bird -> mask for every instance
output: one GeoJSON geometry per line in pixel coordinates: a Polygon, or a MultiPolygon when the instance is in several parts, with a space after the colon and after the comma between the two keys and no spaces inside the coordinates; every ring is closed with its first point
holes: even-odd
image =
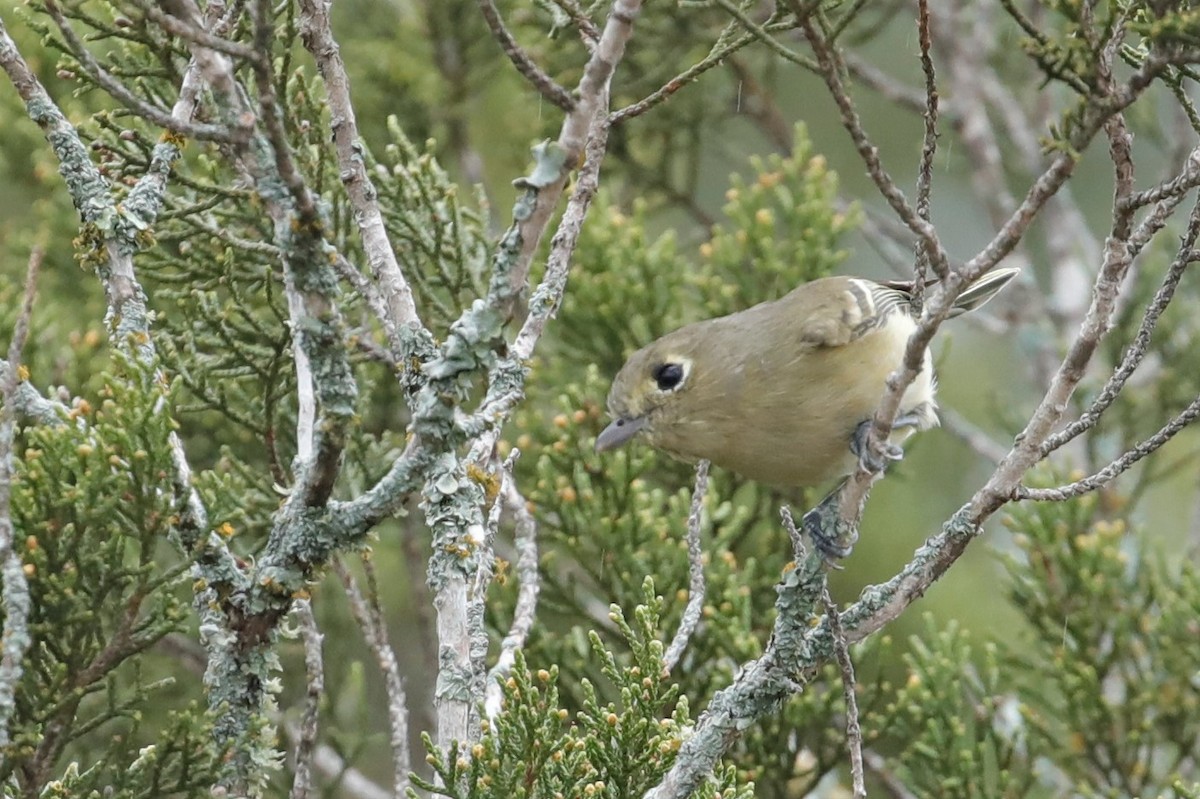
{"type": "MultiPolygon", "coordinates": [[[[782,297],[724,316],[688,324],[633,352],[613,380],[606,404],[613,421],[596,437],[595,450],[602,453],[639,439],[688,463],[703,460],[759,482],[782,487],[814,487],[852,473],[859,461],[869,456],[864,445],[873,414],[883,395],[888,376],[902,365],[907,342],[917,325],[913,282],[880,282],[858,277],[830,276],[802,284],[782,297]]],[[[912,433],[937,425],[936,382],[928,350],[921,370],[903,395],[886,449],[888,459],[900,458],[898,445],[912,433]]],[[[952,306],[951,318],[980,307],[1013,279],[1019,269],[990,270],[964,289],[952,306]]],[[[876,472],[883,464],[867,463],[876,472]]]]}

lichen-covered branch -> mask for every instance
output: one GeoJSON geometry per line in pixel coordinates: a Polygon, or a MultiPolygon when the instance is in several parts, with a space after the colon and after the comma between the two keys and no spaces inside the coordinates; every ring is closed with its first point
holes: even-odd
{"type": "MultiPolygon", "coordinates": [[[[10,744],[9,722],[16,708],[16,688],[23,672],[23,658],[32,641],[28,625],[32,607],[28,584],[21,560],[14,547],[14,527],[12,518],[11,495],[14,464],[12,453],[17,420],[16,393],[19,377],[16,369],[9,369],[8,374],[0,375],[0,459],[0,606],[3,610],[4,621],[0,633],[0,751],[10,744]]],[[[29,259],[23,301],[7,354],[9,363],[19,364],[29,328],[43,251],[35,247],[29,259]]]]}
{"type": "Polygon", "coordinates": [[[698,721],[690,737],[683,741],[676,761],[658,785],[645,794],[644,799],[683,799],[691,795],[708,776],[719,759],[753,721],[775,711],[786,698],[801,687],[797,680],[797,665],[811,660],[807,635],[810,631],[809,621],[824,589],[826,563],[815,551],[786,572],[777,587],[776,618],[770,639],[761,657],[746,664],[735,681],[715,695],[698,721]]]}
{"type": "Polygon", "coordinates": [[[13,367],[7,359],[0,359],[0,385],[13,381],[14,385],[11,397],[6,398],[6,403],[11,403],[10,407],[18,420],[40,425],[50,425],[62,423],[70,409],[65,403],[43,397],[29,381],[20,379],[18,370],[13,367]]]}
{"type": "Polygon", "coordinates": [[[556,144],[542,147],[538,169],[518,185],[526,193],[518,203],[514,224],[502,239],[498,257],[504,259],[503,270],[508,274],[508,293],[503,310],[508,316],[526,287],[531,260],[566,185],[570,170],[579,165],[590,128],[597,113],[607,104],[608,86],[633,31],[633,24],[642,7],[640,0],[615,0],[601,35],[586,65],[576,92],[577,98],[573,109],[566,117],[556,144]]]}

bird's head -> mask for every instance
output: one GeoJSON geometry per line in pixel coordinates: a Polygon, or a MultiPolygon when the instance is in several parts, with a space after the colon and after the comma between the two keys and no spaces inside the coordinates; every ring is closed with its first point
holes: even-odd
{"type": "Polygon", "coordinates": [[[687,398],[701,373],[696,368],[698,357],[694,334],[696,325],[675,331],[632,354],[614,379],[607,401],[608,409],[614,420],[597,437],[595,448],[599,453],[622,446],[639,434],[656,446],[667,445],[672,427],[687,407],[687,398]]]}

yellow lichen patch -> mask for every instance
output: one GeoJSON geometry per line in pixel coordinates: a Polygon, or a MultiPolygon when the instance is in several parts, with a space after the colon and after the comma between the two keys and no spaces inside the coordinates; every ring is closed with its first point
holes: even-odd
{"type": "Polygon", "coordinates": [[[499,492],[501,485],[501,480],[499,474],[488,472],[476,464],[472,463],[467,465],[466,471],[469,478],[483,487],[485,492],[486,499],[489,504],[494,501],[499,492]]]}

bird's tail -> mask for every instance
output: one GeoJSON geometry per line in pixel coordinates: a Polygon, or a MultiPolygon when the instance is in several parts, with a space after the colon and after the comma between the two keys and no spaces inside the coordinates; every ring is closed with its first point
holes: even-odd
{"type": "Polygon", "coordinates": [[[1014,278],[1020,270],[1015,268],[992,269],[967,287],[963,291],[956,299],[949,315],[952,318],[979,308],[989,300],[1014,278]]]}

